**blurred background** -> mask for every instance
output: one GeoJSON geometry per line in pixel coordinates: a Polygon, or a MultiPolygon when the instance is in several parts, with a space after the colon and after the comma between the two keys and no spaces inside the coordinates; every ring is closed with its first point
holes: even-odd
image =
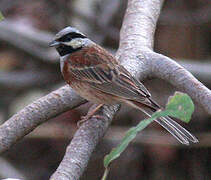
{"type": "MultiPolygon", "coordinates": [[[[48,46],[56,32],[69,25],[76,27],[86,34],[93,40],[113,53],[118,49],[119,32],[127,4],[127,0],[62,0],[58,1],[54,0],[15,0],[0,0],[0,10],[6,19],[0,22],[0,92],[1,96],[0,105],[0,123],[4,122],[15,113],[33,101],[64,85],[60,70],[57,52],[48,46]]],[[[197,180],[206,180],[211,179],[211,117],[194,102],[196,107],[192,120],[188,125],[179,122],[199,138],[200,143],[188,147],[178,144],[176,140],[155,123],[152,124],[142,132],[120,157],[112,165],[108,180],[115,180],[119,179],[130,180],[135,179],[150,180],[164,179],[197,180]]],[[[190,71],[209,88],[211,87],[211,0],[170,0],[165,3],[158,22],[155,37],[155,51],[173,58],[190,71]]],[[[76,124],[81,115],[85,115],[91,103],[87,103],[76,109],[67,112],[41,125],[14,146],[7,152],[0,156],[0,178],[21,178],[27,180],[46,180],[55,171],[63,157],[65,150],[77,128],[76,124]]],[[[111,148],[118,144],[127,130],[144,118],[142,114],[136,111],[123,107],[114,120],[109,130],[93,154],[86,171],[81,179],[99,180],[103,173],[103,157],[110,152],[111,148]]],[[[176,89],[164,81],[152,79],[144,83],[152,93],[153,98],[163,105],[167,102],[168,97],[173,94],[176,89]]]]}

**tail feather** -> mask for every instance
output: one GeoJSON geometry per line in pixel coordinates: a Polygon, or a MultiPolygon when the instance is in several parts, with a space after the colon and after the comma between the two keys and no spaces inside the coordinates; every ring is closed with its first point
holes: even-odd
{"type": "MultiPolygon", "coordinates": [[[[175,121],[169,117],[162,117],[155,120],[158,124],[159,124],[175,137],[180,143],[187,145],[189,145],[189,142],[197,143],[198,141],[196,137],[195,137],[189,132],[179,124],[175,121]]],[[[138,102],[130,101],[126,100],[128,101],[126,103],[131,106],[135,107],[135,108],[140,110],[148,116],[151,117],[151,114],[160,109],[160,106],[156,103],[153,100],[149,99],[153,106],[152,107],[148,104],[143,104],[138,102]],[[155,108],[156,107],[158,108],[155,108]]]]}
{"type": "Polygon", "coordinates": [[[199,140],[188,131],[183,127],[175,121],[169,117],[167,116],[165,119],[175,127],[181,131],[182,133],[183,131],[183,133],[187,139],[194,143],[197,143],[198,141],[199,140]]]}
{"type": "Polygon", "coordinates": [[[187,145],[189,145],[189,141],[188,140],[181,131],[180,131],[167,121],[166,120],[163,116],[162,118],[156,119],[155,121],[168,131],[170,133],[181,143],[187,145]]]}

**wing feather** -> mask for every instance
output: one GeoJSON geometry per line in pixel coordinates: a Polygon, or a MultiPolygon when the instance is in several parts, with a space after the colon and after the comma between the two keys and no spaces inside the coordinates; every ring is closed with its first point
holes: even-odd
{"type": "Polygon", "coordinates": [[[123,74],[118,73],[116,69],[104,68],[105,66],[100,65],[97,65],[89,67],[83,68],[76,68],[72,69],[73,74],[75,74],[75,77],[80,80],[90,84],[92,87],[97,89],[103,92],[117,96],[128,99],[143,101],[145,98],[150,96],[150,94],[146,91],[140,88],[140,81],[138,85],[136,80],[135,82],[134,77],[129,77],[123,74]]]}
{"type": "Polygon", "coordinates": [[[91,87],[95,88],[103,92],[124,98],[133,100],[142,101],[148,97],[150,97],[150,93],[147,90],[142,83],[135,79],[124,67],[120,65],[112,55],[106,53],[102,50],[88,50],[84,55],[83,61],[88,63],[73,65],[70,69],[77,79],[84,82],[89,83],[91,87]]]}

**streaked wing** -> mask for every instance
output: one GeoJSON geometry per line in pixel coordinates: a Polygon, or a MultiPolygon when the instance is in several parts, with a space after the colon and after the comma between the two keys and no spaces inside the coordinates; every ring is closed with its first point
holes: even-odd
{"type": "Polygon", "coordinates": [[[76,76],[74,77],[81,81],[87,82],[91,84],[102,84],[112,80],[112,76],[109,70],[110,69],[105,69],[108,67],[102,67],[101,68],[102,64],[97,64],[99,65],[89,66],[90,67],[76,68],[77,67],[72,68],[70,67],[71,72],[76,76]]]}
{"type": "Polygon", "coordinates": [[[103,63],[105,64],[101,64],[93,65],[88,67],[78,68],[75,67],[71,69],[71,72],[76,75],[74,76],[78,79],[85,82],[90,83],[90,86],[106,93],[121,97],[127,99],[142,101],[151,95],[149,93],[146,89],[143,84],[142,84],[137,80],[131,76],[129,72],[122,66],[117,64],[113,64],[103,63]]]}
{"type": "Polygon", "coordinates": [[[116,73],[112,73],[112,80],[104,83],[98,84],[93,84],[92,82],[92,86],[104,92],[117,96],[127,99],[142,101],[143,101],[150,95],[144,91],[145,90],[140,89],[133,77],[132,78],[130,74],[126,74],[121,71],[120,72],[117,66],[117,69],[112,70],[118,72],[116,73]]]}

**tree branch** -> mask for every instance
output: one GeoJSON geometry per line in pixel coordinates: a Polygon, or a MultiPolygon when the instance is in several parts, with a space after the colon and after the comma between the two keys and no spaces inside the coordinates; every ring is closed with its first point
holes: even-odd
{"type": "MultiPolygon", "coordinates": [[[[125,15],[123,24],[121,29],[120,38],[120,44],[119,49],[116,56],[121,62],[134,76],[138,76],[143,78],[150,74],[151,74],[153,68],[150,67],[151,64],[148,62],[152,61],[146,56],[144,52],[152,52],[153,46],[153,40],[155,29],[156,23],[159,16],[160,10],[162,6],[163,0],[158,1],[154,0],[155,1],[144,0],[146,1],[132,0],[128,0],[128,7],[125,15]],[[138,58],[137,54],[142,54],[138,58]]],[[[53,176],[52,180],[60,179],[62,177],[65,179],[71,179],[71,177],[79,177],[78,175],[82,173],[87,164],[87,159],[85,158],[80,161],[74,161],[74,156],[72,156],[71,150],[78,149],[84,149],[82,152],[86,151],[86,145],[80,144],[70,145],[69,147],[62,162],[53,176]],[[74,167],[80,163],[80,172],[74,171],[74,167]],[[63,169],[67,169],[67,166],[69,170],[64,173],[63,169]],[[67,159],[69,159],[71,163],[67,163],[67,159]]],[[[80,157],[85,154],[82,153],[75,155],[80,157]]],[[[85,157],[90,156],[90,155],[87,151],[85,157]]],[[[172,79],[164,78],[169,81],[172,79]]],[[[95,133],[98,131],[96,128],[95,133]]],[[[93,122],[93,119],[89,120],[93,122]]],[[[96,145],[91,142],[88,142],[96,145]]]]}
{"type": "Polygon", "coordinates": [[[163,55],[157,53],[151,52],[147,53],[147,52],[144,54],[146,58],[151,60],[152,75],[158,78],[160,78],[166,80],[174,86],[190,95],[193,100],[203,107],[203,109],[207,111],[210,115],[211,113],[211,91],[199,81],[189,72],[173,60],[163,55]]]}
{"type": "Polygon", "coordinates": [[[65,155],[63,159],[55,173],[51,176],[50,180],[61,180],[59,179],[66,180],[76,180],[80,178],[86,167],[93,151],[101,138],[102,138],[113,118],[113,117],[120,107],[116,106],[105,106],[99,111],[98,116],[102,117],[99,119],[94,117],[82,124],[82,125],[75,134],[69,146],[67,147],[65,155]]]}
{"type": "MultiPolygon", "coordinates": [[[[162,78],[169,82],[175,80],[178,87],[182,88],[182,80],[179,80],[174,77],[175,72],[163,73],[164,62],[161,67],[156,69],[155,65],[158,61],[162,62],[164,60],[173,62],[168,58],[163,58],[166,56],[161,56],[153,52],[153,38],[157,20],[164,0],[128,0],[128,7],[124,19],[120,35],[120,45],[118,50],[116,56],[121,62],[134,76],[138,77],[142,80],[152,74],[162,78]],[[153,56],[152,60],[150,55],[157,55],[157,58],[153,56]],[[159,70],[157,73],[153,70],[159,70]]],[[[61,113],[82,103],[82,99],[77,96],[66,86],[58,90],[33,103],[14,116],[0,127],[0,145],[1,151],[5,150],[18,140],[31,131],[37,126],[48,119],[61,113]]],[[[93,117],[80,127],[76,133],[71,143],[68,147],[66,152],[65,157],[55,173],[53,175],[51,179],[68,179],[80,177],[86,166],[91,153],[105,132],[110,122],[118,107],[110,107],[104,106],[99,113],[102,120],[97,120],[93,117]]],[[[182,71],[185,79],[190,79],[185,83],[190,83],[193,87],[195,95],[189,94],[195,98],[199,97],[199,101],[202,105],[205,103],[210,106],[201,94],[204,90],[208,98],[211,92],[201,84],[199,85],[200,91],[196,91],[198,84],[193,83],[198,81],[194,78],[181,67],[180,73],[182,71]]],[[[185,92],[194,93],[190,90],[187,90],[188,86],[186,84],[185,92]]],[[[175,66],[179,66],[174,62],[175,66]]]]}
{"type": "Polygon", "coordinates": [[[211,87],[211,70],[210,72],[211,66],[211,61],[210,59],[200,60],[194,60],[181,59],[183,60],[178,60],[177,62],[186,69],[190,72],[206,85],[209,87],[211,87]]]}
{"type": "Polygon", "coordinates": [[[153,49],[154,41],[154,36],[156,25],[160,13],[161,7],[162,9],[163,0],[150,0],[152,1],[146,0],[141,1],[137,0],[129,0],[128,5],[124,19],[120,34],[120,49],[119,47],[120,52],[130,49],[130,51],[133,46],[135,48],[131,51],[135,51],[134,53],[138,51],[143,48],[145,49],[146,48],[153,49]]]}
{"type": "Polygon", "coordinates": [[[74,108],[86,102],[87,101],[81,98],[67,85],[49,94],[44,97],[39,99],[26,107],[16,114],[14,115],[2,125],[0,127],[0,152],[2,152],[8,149],[15,143],[24,136],[29,133],[39,125],[49,119],[56,116],[61,113],[74,108]]]}
{"type": "MultiPolygon", "coordinates": [[[[62,179],[64,180],[75,179],[79,179],[80,176],[84,171],[87,165],[88,160],[90,157],[91,153],[95,147],[102,136],[98,136],[104,134],[108,127],[100,128],[96,127],[103,127],[104,121],[97,121],[97,124],[95,126],[96,120],[95,118],[90,118],[86,123],[91,125],[89,127],[85,126],[87,131],[83,131],[84,127],[80,127],[73,139],[74,143],[71,143],[67,148],[64,159],[63,159],[55,173],[52,175],[51,180],[58,180],[62,179]],[[96,137],[87,137],[83,134],[87,132],[93,135],[99,135],[96,137]],[[82,137],[79,142],[76,140],[82,137]]],[[[144,1],[134,0],[128,0],[128,8],[125,15],[124,20],[121,31],[120,46],[117,53],[116,57],[121,59],[126,67],[133,75],[137,75],[141,68],[142,69],[142,73],[150,67],[144,66],[143,65],[136,56],[137,56],[137,49],[142,44],[138,42],[141,41],[143,36],[138,36],[138,39],[132,39],[134,34],[127,33],[136,31],[138,35],[138,33],[140,29],[137,29],[135,25],[128,21],[128,16],[133,19],[135,14],[141,12],[137,12],[137,9],[141,11],[141,10],[145,10],[150,7],[151,12],[152,11],[153,16],[150,18],[154,23],[153,23],[150,31],[150,22],[147,27],[140,31],[147,35],[144,37],[148,37],[148,35],[145,31],[151,32],[150,34],[151,36],[154,34],[156,22],[162,5],[162,1],[153,1],[157,8],[151,8],[151,6],[154,4],[148,3],[152,1],[144,1]],[[130,47],[135,43],[133,42],[137,42],[137,47],[131,49],[130,47]],[[124,50],[128,50],[129,49],[128,53],[123,55],[124,50]],[[135,26],[131,29],[127,30],[127,26],[132,27],[130,26],[135,26]],[[128,38],[127,41],[125,41],[125,38],[128,38]]],[[[145,45],[149,48],[152,48],[152,43],[153,39],[152,36],[150,41],[145,41],[145,45]]],[[[106,114],[113,118],[115,111],[107,109],[106,114]]],[[[110,120],[106,118],[105,114],[96,114],[109,122],[105,124],[109,124],[110,120]]],[[[136,24],[140,21],[136,17],[136,21],[131,21],[136,24]]],[[[149,19],[144,17],[142,18],[148,21],[149,19]]],[[[116,111],[119,109],[116,107],[116,111]]],[[[106,108],[107,106],[102,107],[106,108]]]]}
{"type": "Polygon", "coordinates": [[[137,0],[129,0],[128,5],[122,26],[120,33],[120,44],[116,56],[118,58],[122,65],[130,71],[130,73],[142,80],[146,78],[151,72],[150,64],[148,59],[144,59],[144,56],[141,55],[144,50],[148,51],[153,49],[154,37],[155,30],[157,21],[160,13],[161,7],[162,9],[163,0],[145,0],[141,1],[137,0]],[[139,58],[136,56],[139,55],[139,58]]]}

